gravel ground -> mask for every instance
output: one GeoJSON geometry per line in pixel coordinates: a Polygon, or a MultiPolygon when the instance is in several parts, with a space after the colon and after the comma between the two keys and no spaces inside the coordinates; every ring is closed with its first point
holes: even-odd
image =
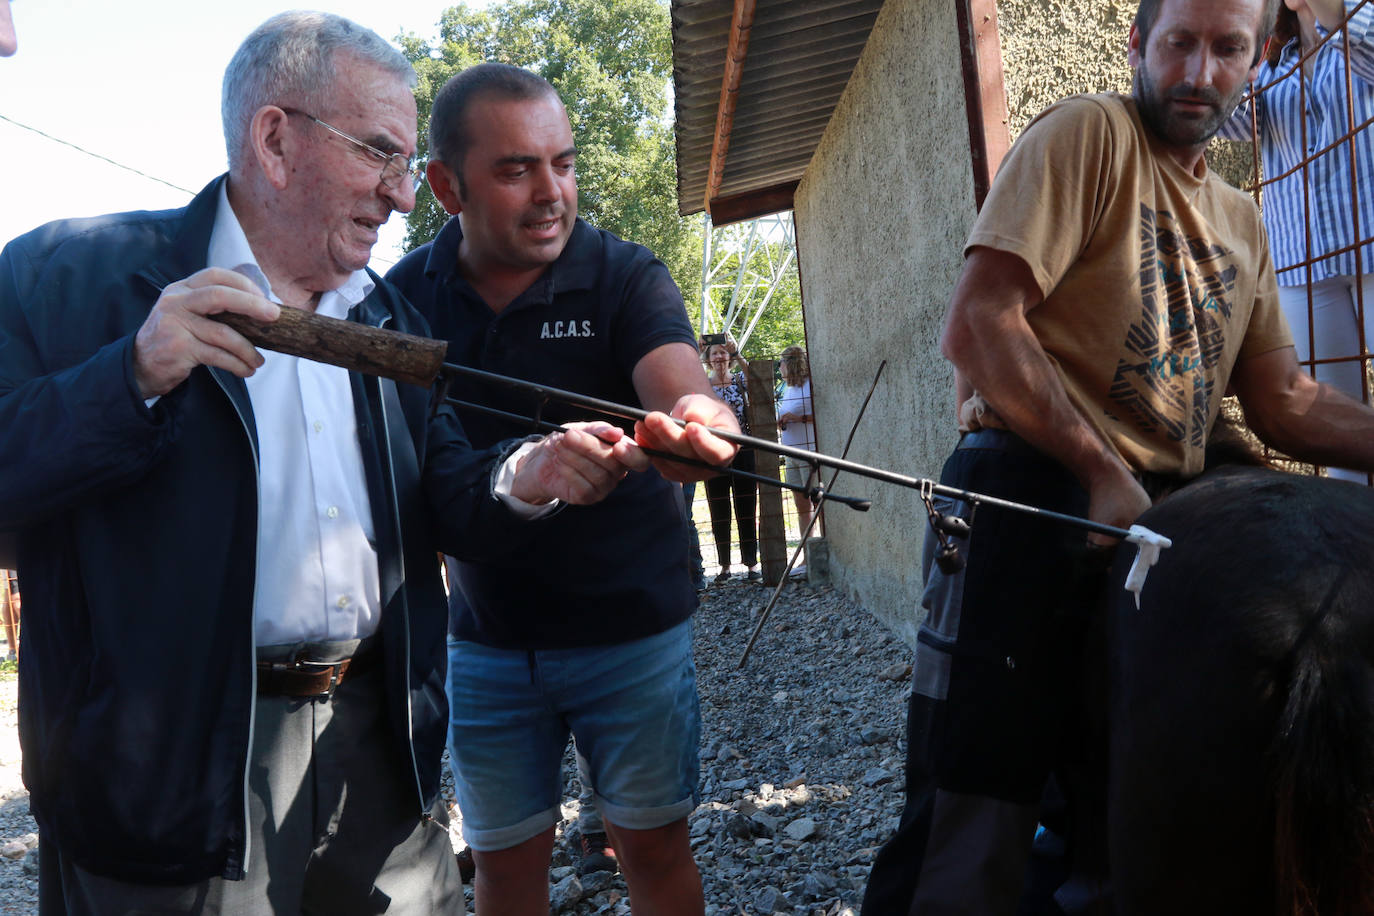
{"type": "MultiPolygon", "coordinates": [[[[774,609],[743,669],[736,666],[772,590],[738,579],[706,589],[696,620],[696,663],[703,718],[701,803],[689,819],[692,844],[703,879],[709,916],[785,913],[844,916],[857,909],[876,847],[892,832],[900,811],[903,757],[902,734],[910,673],[908,648],[871,616],[831,588],[791,583],[774,609]]],[[[20,780],[14,702],[14,675],[0,675],[0,915],[36,916],[36,854],[27,850],[35,829],[20,780]]],[[[566,819],[559,829],[550,878],[554,912],[579,916],[630,913],[630,903],[622,877],[603,872],[579,877],[575,872],[577,775],[568,757],[566,819]]]]}
{"type": "Polygon", "coordinates": [[[37,844],[36,826],[28,813],[28,797],[23,787],[20,771],[21,761],[17,732],[17,678],[12,668],[0,673],[0,915],[9,916],[37,916],[37,885],[36,854],[31,851],[37,844]]]}

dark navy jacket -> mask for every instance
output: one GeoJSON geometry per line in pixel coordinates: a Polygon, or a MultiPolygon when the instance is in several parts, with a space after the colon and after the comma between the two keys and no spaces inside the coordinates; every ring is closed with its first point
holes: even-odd
{"type": "MultiPolygon", "coordinates": [[[[563,252],[541,277],[496,315],[458,272],[457,257],[462,235],[460,219],[451,218],[432,242],[409,253],[386,275],[428,321],[436,337],[448,340],[450,361],[639,407],[632,375],[640,359],[661,345],[679,342],[695,347],[695,338],[679,292],[665,266],[649,250],[578,220],[563,252]]],[[[697,606],[688,565],[687,523],[680,487],[651,470],[629,474],[605,500],[592,506],[568,506],[539,527],[534,549],[506,560],[449,564],[453,581],[451,636],[501,648],[538,649],[617,644],[657,634],[687,619],[697,606]]],[[[454,382],[453,395],[528,416],[536,412],[555,422],[593,418],[584,409],[540,403],[527,394],[460,379],[454,382]]],[[[461,419],[473,442],[482,446],[529,430],[507,421],[465,411],[461,419]]]]}
{"type": "MultiPolygon", "coordinates": [[[[127,880],[177,883],[241,875],[244,864],[245,775],[255,690],[253,616],[257,511],[257,432],[245,384],[230,374],[201,367],[149,410],[132,383],[132,340],[163,287],[204,267],[222,177],[203,190],[185,210],[134,213],[50,224],[15,240],[0,253],[0,530],[18,531],[25,620],[19,699],[24,776],[40,828],[69,858],[90,871],[127,880]]],[[[354,400],[374,522],[382,587],[381,632],[389,713],[396,752],[415,779],[415,812],[421,817],[437,794],[447,718],[444,692],[446,608],[434,550],[480,557],[519,547],[534,523],[518,523],[489,493],[490,466],[501,445],[475,453],[449,411],[430,419],[426,390],[353,374],[354,400]]],[[[424,335],[426,324],[391,286],[380,282],[351,318],[424,335]]]]}

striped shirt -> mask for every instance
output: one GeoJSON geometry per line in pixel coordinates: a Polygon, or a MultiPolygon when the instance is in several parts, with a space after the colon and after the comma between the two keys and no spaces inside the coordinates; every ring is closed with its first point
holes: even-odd
{"type": "MultiPolygon", "coordinates": [[[[1305,285],[1307,272],[1293,265],[1374,236],[1374,141],[1367,127],[1355,136],[1355,188],[1358,192],[1358,238],[1353,214],[1349,145],[1343,142],[1307,165],[1305,190],[1303,169],[1261,189],[1262,211],[1280,286],[1305,285]],[[1305,244],[1304,190],[1308,191],[1312,251],[1305,244]]],[[[1293,38],[1284,48],[1276,67],[1262,60],[1255,84],[1260,92],[1257,121],[1265,180],[1290,171],[1305,157],[1326,148],[1350,130],[1346,100],[1345,42],[1340,35],[1323,45],[1312,60],[1312,73],[1306,88],[1307,148],[1302,148],[1302,98],[1299,39],[1293,38]]],[[[1344,0],[1350,56],[1355,126],[1374,116],[1374,2],[1349,15],[1361,0],[1344,0]]],[[[1313,263],[1311,270],[1312,281],[1357,274],[1355,254],[1352,250],[1313,263]]],[[[1249,104],[1242,105],[1217,134],[1226,139],[1251,140],[1249,104]]],[[[1374,242],[1361,248],[1362,272],[1374,275],[1374,246],[1374,242]]],[[[1319,36],[1328,32],[1318,23],[1319,36]]]]}

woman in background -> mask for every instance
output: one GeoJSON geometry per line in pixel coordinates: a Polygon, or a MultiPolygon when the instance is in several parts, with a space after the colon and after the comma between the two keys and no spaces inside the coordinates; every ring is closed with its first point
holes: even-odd
{"type": "MultiPolygon", "coordinates": [[[[780,359],[780,371],[784,386],[778,401],[778,413],[777,420],[781,444],[816,451],[816,443],[808,355],[804,348],[794,345],[783,350],[780,359]]],[[[785,479],[790,485],[811,487],[815,483],[813,466],[801,460],[786,458],[784,467],[785,479]]],[[[813,507],[809,494],[795,490],[792,493],[797,512],[800,531],[805,534],[811,521],[813,507]]],[[[793,573],[805,572],[805,565],[794,568],[793,573]]]]}
{"type": "MultiPolygon", "coordinates": [[[[1346,96],[1346,58],[1350,62],[1353,116],[1356,126],[1374,116],[1374,4],[1363,7],[1348,20],[1345,40],[1339,35],[1328,41],[1298,68],[1298,61],[1349,16],[1360,0],[1284,0],[1266,58],[1260,63],[1256,88],[1288,75],[1260,93],[1256,113],[1257,137],[1266,179],[1293,172],[1262,189],[1262,212],[1277,274],[1281,306],[1289,324],[1300,361],[1348,357],[1348,361],[1316,364],[1315,377],[1358,400],[1365,396],[1360,332],[1363,325],[1366,352],[1374,338],[1374,244],[1359,245],[1360,262],[1357,269],[1355,242],[1374,235],[1374,147],[1367,128],[1355,134],[1355,174],[1352,182],[1349,144],[1336,141],[1350,130],[1346,96]],[[1301,160],[1337,143],[1302,169],[1301,160]],[[1358,237],[1353,213],[1354,193],[1358,193],[1358,237]],[[1308,270],[1295,266],[1315,257],[1308,270]],[[1309,325],[1308,275],[1312,305],[1309,325]],[[1310,227],[1311,251],[1306,239],[1310,227]]],[[[1250,105],[1242,105],[1218,134],[1230,140],[1250,140],[1250,105]]],[[[1364,473],[1332,468],[1330,477],[1366,481],[1364,473]]]]}
{"type": "MultiPolygon", "coordinates": [[[[747,569],[747,579],[758,579],[756,518],[757,490],[755,481],[730,475],[722,475],[705,480],[713,536],[721,569],[716,578],[717,584],[730,578],[730,515],[732,497],[740,544],[741,561],[747,569]]],[[[712,344],[705,350],[711,385],[718,396],[733,408],[742,431],[747,434],[749,430],[746,417],[747,387],[743,371],[748,364],[738,353],[734,342],[728,338],[725,344],[712,344]],[[732,374],[730,368],[732,361],[741,367],[732,374]]],[[[752,449],[741,447],[730,467],[752,473],[755,469],[755,455],[752,449]]]]}

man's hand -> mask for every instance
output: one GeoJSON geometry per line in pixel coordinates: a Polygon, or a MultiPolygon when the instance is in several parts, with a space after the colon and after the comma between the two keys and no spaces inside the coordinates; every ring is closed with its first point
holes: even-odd
{"type": "Polygon", "coordinates": [[[250,376],[263,362],[263,358],[246,338],[227,326],[206,316],[222,312],[234,312],[264,323],[274,321],[279,315],[279,307],[265,298],[254,283],[237,272],[220,268],[206,268],[185,279],[169,285],[161,294],[135,338],[133,356],[134,376],[141,396],[146,399],[166,394],[183,382],[197,365],[206,365],[224,369],[240,377],[250,376]]]}
{"type": "MultiPolygon", "coordinates": [[[[1115,468],[1108,470],[1104,475],[1089,482],[1089,518],[1093,521],[1121,528],[1129,528],[1151,505],[1151,500],[1135,477],[1120,462],[1115,462],[1115,468]]],[[[1088,539],[1090,543],[1100,546],[1114,546],[1119,540],[1104,534],[1090,533],[1088,539]]]]}
{"type": "MultiPolygon", "coordinates": [[[[646,419],[635,423],[635,441],[645,447],[700,460],[719,468],[729,465],[739,448],[708,431],[707,426],[738,433],[739,429],[733,410],[718,399],[704,394],[687,394],[680,398],[673,407],[670,417],[687,421],[686,427],[681,427],[661,411],[650,413],[646,419]]],[[[655,457],[651,464],[668,480],[683,482],[702,480],[715,475],[715,471],[655,457]]]]}
{"type": "Polygon", "coordinates": [[[563,431],[546,436],[518,463],[510,494],[522,501],[533,504],[547,503],[555,499],[578,505],[589,505],[604,499],[630,470],[646,470],[649,466],[648,458],[621,429],[607,422],[567,423],[563,431]]]}

